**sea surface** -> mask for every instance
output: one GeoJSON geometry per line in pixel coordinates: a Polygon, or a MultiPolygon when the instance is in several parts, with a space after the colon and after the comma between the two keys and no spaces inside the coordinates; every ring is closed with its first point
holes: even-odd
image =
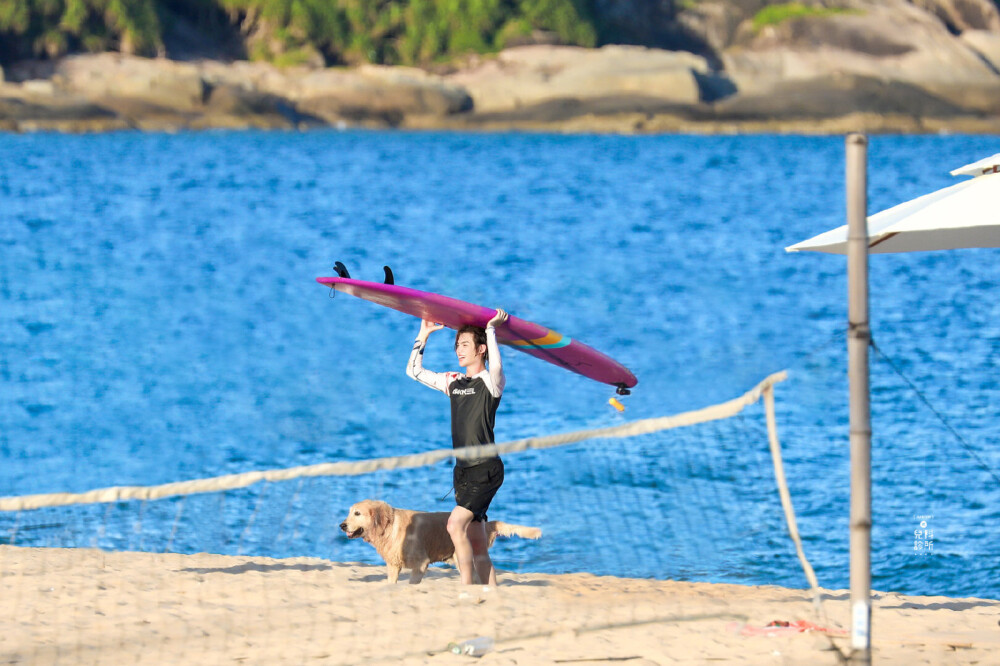
{"type": "MultiPolygon", "coordinates": [[[[614,390],[505,347],[502,354],[508,385],[496,420],[498,442],[589,429],[693,410],[741,396],[769,374],[786,369],[790,378],[776,387],[778,430],[804,547],[823,587],[847,588],[849,479],[845,258],[783,249],[845,221],[843,137],[761,136],[620,136],[317,131],[303,132],[209,132],[178,134],[0,135],[0,496],[68,492],[123,485],[152,485],[245,472],[415,453],[449,447],[448,401],[403,374],[418,320],[327,289],[314,281],[342,260],[354,277],[381,281],[383,264],[393,267],[397,283],[507,310],[581,340],[623,362],[640,380],[621,415],[606,404],[614,390]]],[[[1000,598],[1000,250],[964,250],[872,257],[870,272],[873,349],[871,364],[873,447],[873,588],[909,593],[1000,598]]],[[[506,456],[507,477],[490,517],[544,528],[540,542],[505,541],[493,553],[500,569],[806,586],[777,497],[761,404],[730,420],[625,439],[602,439],[506,456]]],[[[369,496],[411,509],[450,510],[450,462],[423,468],[258,484],[242,490],[162,500],[0,514],[0,541],[19,544],[224,553],[379,562],[372,548],[338,531],[351,503],[369,496]]],[[[948,171],[1000,151],[994,136],[873,136],[869,148],[869,210],[874,212],[952,183],[948,171]]],[[[457,369],[447,331],[432,336],[424,365],[437,370],[457,369]]]]}

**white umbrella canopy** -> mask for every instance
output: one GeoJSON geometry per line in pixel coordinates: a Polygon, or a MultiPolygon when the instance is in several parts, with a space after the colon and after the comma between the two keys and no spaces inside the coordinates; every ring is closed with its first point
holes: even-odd
{"type": "MultiPolygon", "coordinates": [[[[869,253],[894,253],[982,247],[1000,247],[1000,153],[951,171],[951,175],[970,175],[974,178],[903,203],[868,217],[869,253]]],[[[785,248],[787,252],[810,251],[846,254],[848,230],[845,225],[785,248]]]]}

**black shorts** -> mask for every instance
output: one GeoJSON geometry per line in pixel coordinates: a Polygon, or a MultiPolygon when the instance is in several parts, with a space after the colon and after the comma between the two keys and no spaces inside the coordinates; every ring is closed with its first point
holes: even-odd
{"type": "Polygon", "coordinates": [[[492,500],[503,483],[504,477],[504,466],[501,458],[494,458],[469,467],[455,466],[453,476],[456,504],[469,510],[474,514],[473,521],[487,521],[487,511],[492,500]]]}

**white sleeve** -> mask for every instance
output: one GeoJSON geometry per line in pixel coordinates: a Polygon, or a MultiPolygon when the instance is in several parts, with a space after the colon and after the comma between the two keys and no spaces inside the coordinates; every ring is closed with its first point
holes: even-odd
{"type": "Polygon", "coordinates": [[[412,350],[406,370],[406,375],[433,389],[441,391],[447,395],[448,391],[448,375],[445,373],[439,373],[430,371],[423,368],[422,361],[425,343],[415,342],[412,350]]]}
{"type": "Polygon", "coordinates": [[[505,376],[503,372],[499,346],[497,342],[495,328],[489,326],[486,330],[488,357],[489,374],[491,382],[491,394],[497,398],[501,396],[505,387],[505,376]]]}

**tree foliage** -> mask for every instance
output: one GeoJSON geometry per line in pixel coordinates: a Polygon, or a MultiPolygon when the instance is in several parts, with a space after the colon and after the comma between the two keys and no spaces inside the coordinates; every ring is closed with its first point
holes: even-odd
{"type": "Polygon", "coordinates": [[[512,37],[524,38],[539,30],[554,36],[560,43],[584,46],[595,46],[597,32],[590,10],[590,0],[0,0],[0,61],[34,57],[55,57],[74,52],[113,50],[151,56],[164,51],[164,32],[174,18],[183,17],[210,38],[236,32],[245,40],[249,58],[281,62],[296,62],[297,55],[318,54],[327,63],[424,64],[468,53],[486,53],[501,50],[512,37]]]}
{"type": "Polygon", "coordinates": [[[34,57],[57,57],[70,52],[115,50],[127,53],[154,55],[162,51],[161,29],[156,0],[0,0],[0,57],[5,60],[34,57]]]}

